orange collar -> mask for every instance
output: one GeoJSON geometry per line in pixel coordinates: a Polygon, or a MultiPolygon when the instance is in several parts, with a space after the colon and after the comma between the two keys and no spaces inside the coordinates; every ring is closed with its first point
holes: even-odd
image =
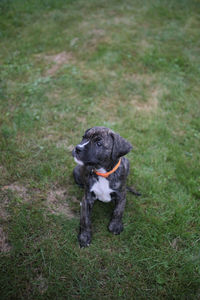
{"type": "Polygon", "coordinates": [[[110,171],[105,173],[101,173],[95,170],[94,171],[96,175],[101,176],[105,178],[106,178],[117,170],[120,165],[121,161],[121,157],[119,161],[114,168],[110,171]]]}

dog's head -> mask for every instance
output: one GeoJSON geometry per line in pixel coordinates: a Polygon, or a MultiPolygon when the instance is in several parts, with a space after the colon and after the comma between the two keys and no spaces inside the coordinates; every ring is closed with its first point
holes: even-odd
{"type": "Polygon", "coordinates": [[[132,145],[118,134],[114,133],[113,131],[108,128],[102,127],[94,127],[87,130],[84,135],[81,143],[76,146],[73,151],[72,154],[75,160],[78,164],[83,165],[93,166],[96,168],[102,167],[106,167],[117,161],[121,157],[125,155],[132,149],[132,145]]]}

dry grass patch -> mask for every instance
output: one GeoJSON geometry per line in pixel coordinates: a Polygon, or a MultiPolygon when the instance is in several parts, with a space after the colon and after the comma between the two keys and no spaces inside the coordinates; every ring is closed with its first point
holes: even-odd
{"type": "Polygon", "coordinates": [[[129,100],[133,108],[137,111],[143,112],[146,113],[155,112],[158,110],[159,102],[159,98],[166,92],[164,88],[155,83],[157,80],[154,74],[142,74],[136,73],[131,75],[125,76],[125,80],[129,82],[135,83],[139,88],[142,92],[137,93],[131,97],[133,98],[129,100]]]}
{"type": "Polygon", "coordinates": [[[9,243],[8,242],[7,235],[3,229],[1,225],[0,227],[0,252],[6,254],[4,253],[9,253],[11,249],[11,247],[9,243]]]}
{"type": "Polygon", "coordinates": [[[2,192],[0,196],[1,196],[0,209],[0,219],[3,220],[8,220],[9,216],[10,216],[8,212],[9,200],[9,199],[5,192],[2,192]]]}
{"type": "Polygon", "coordinates": [[[84,48],[88,50],[89,48],[91,52],[91,54],[96,51],[98,46],[101,44],[105,43],[106,44],[110,44],[111,46],[112,42],[112,41],[110,37],[106,36],[96,35],[92,34],[86,43],[85,42],[84,48]]]}
{"type": "Polygon", "coordinates": [[[68,146],[69,148],[67,140],[65,139],[62,140],[60,140],[56,143],[56,147],[59,148],[63,148],[67,150],[68,150],[68,146]]]}
{"type": "Polygon", "coordinates": [[[57,102],[58,101],[60,100],[61,96],[61,92],[59,91],[57,91],[53,90],[55,91],[51,91],[51,93],[47,93],[46,96],[47,94],[48,99],[52,99],[52,100],[57,102]]]}
{"type": "Polygon", "coordinates": [[[67,64],[72,63],[73,58],[71,53],[68,53],[64,51],[64,52],[59,53],[55,55],[53,55],[45,56],[45,59],[49,62],[53,62],[54,64],[51,68],[46,71],[45,75],[48,76],[52,76],[61,68],[63,64],[67,64]]]}
{"type": "Polygon", "coordinates": [[[74,63],[74,58],[72,54],[72,53],[64,51],[53,55],[51,55],[38,54],[34,57],[41,59],[45,61],[49,64],[53,64],[45,73],[44,75],[47,76],[53,76],[63,65],[68,64],[74,63]]]}
{"type": "Polygon", "coordinates": [[[135,100],[134,98],[131,102],[131,103],[135,110],[148,113],[151,112],[156,112],[158,107],[158,98],[160,95],[161,94],[159,89],[155,89],[150,92],[152,93],[149,93],[148,101],[144,102],[145,101],[142,101],[141,97],[137,96],[135,100]]]}
{"type": "Polygon", "coordinates": [[[92,35],[99,37],[105,36],[105,32],[106,33],[104,29],[99,28],[95,28],[91,30],[90,33],[92,35]]]}
{"type": "Polygon", "coordinates": [[[115,18],[110,20],[112,20],[112,24],[119,25],[124,25],[129,26],[135,24],[136,24],[135,19],[132,17],[127,17],[119,16],[115,16],[117,17],[113,17],[115,18]]]}
{"type": "Polygon", "coordinates": [[[147,86],[153,85],[153,83],[156,79],[154,74],[145,74],[133,73],[135,74],[127,75],[126,74],[125,79],[141,84],[141,83],[146,85],[147,86]]]}
{"type": "MultiPolygon", "coordinates": [[[[79,123],[81,127],[80,126],[80,131],[81,131],[83,127],[85,131],[86,128],[89,128],[89,123],[87,119],[85,118],[87,117],[82,116],[78,116],[76,117],[77,123],[79,123]]],[[[72,146],[71,144],[70,146],[72,146]]],[[[96,107],[95,108],[96,110],[96,107]]]]}
{"type": "Polygon", "coordinates": [[[8,172],[7,169],[3,166],[0,165],[0,176],[5,177],[7,174],[8,176],[8,172]]]}
{"type": "Polygon", "coordinates": [[[146,40],[148,39],[142,39],[138,41],[137,44],[136,44],[140,52],[140,54],[144,54],[147,50],[151,48],[153,46],[146,40]]]}
{"type": "Polygon", "coordinates": [[[72,54],[70,53],[68,53],[64,51],[57,54],[53,55],[45,55],[44,57],[47,61],[56,63],[57,64],[67,63],[70,60],[72,60],[72,54]]]}
{"type": "Polygon", "coordinates": [[[86,62],[80,61],[79,66],[80,69],[83,74],[83,78],[85,79],[98,80],[101,78],[101,75],[99,70],[92,69],[87,67],[85,63],[86,62]]]}
{"type": "Polygon", "coordinates": [[[59,215],[62,214],[66,216],[71,219],[75,217],[75,215],[70,208],[68,203],[66,202],[67,194],[66,190],[61,188],[56,188],[49,191],[48,190],[47,197],[47,201],[46,203],[48,207],[48,210],[53,214],[59,215]]]}
{"type": "Polygon", "coordinates": [[[55,145],[57,145],[59,148],[59,143],[66,143],[67,145],[67,139],[63,139],[63,134],[62,132],[58,133],[59,132],[53,131],[55,130],[49,127],[45,127],[43,132],[41,132],[40,137],[40,139],[42,143],[44,142],[48,144],[55,145]]]}
{"type": "Polygon", "coordinates": [[[105,97],[103,97],[99,102],[98,108],[95,109],[100,112],[99,113],[101,116],[102,114],[103,119],[107,121],[108,122],[114,122],[114,123],[118,121],[117,110],[118,112],[118,105],[119,101],[117,98],[113,97],[109,98],[105,97]],[[112,114],[109,112],[112,111],[112,114]]]}
{"type": "MultiPolygon", "coordinates": [[[[88,49],[92,51],[91,52],[95,51],[99,45],[99,44],[104,43],[108,44],[112,44],[112,38],[113,37],[109,36],[109,31],[107,31],[100,26],[100,27],[90,28],[93,27],[90,23],[91,22],[85,22],[85,21],[80,24],[80,30],[85,38],[87,35],[87,39],[84,44],[83,48],[85,48],[88,53],[88,49]]],[[[72,40],[71,44],[74,44],[74,41],[72,40]]],[[[75,42],[77,43],[78,41],[76,40],[75,42]]]]}
{"type": "Polygon", "coordinates": [[[17,194],[17,196],[21,198],[25,201],[29,201],[30,200],[30,196],[27,191],[27,188],[20,184],[16,183],[12,183],[12,184],[4,186],[0,189],[3,191],[7,191],[9,190],[17,194]]]}

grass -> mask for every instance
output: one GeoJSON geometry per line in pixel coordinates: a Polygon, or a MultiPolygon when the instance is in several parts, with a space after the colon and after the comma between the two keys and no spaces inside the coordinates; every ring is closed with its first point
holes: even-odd
{"type": "Polygon", "coordinates": [[[199,84],[200,66],[199,48],[200,6],[198,1],[161,1],[157,0],[143,1],[102,1],[63,0],[27,1],[18,0],[14,1],[1,1],[0,63],[1,67],[0,96],[0,189],[1,221],[0,225],[1,251],[1,299],[198,299],[200,295],[200,240],[199,236],[200,220],[199,212],[200,182],[199,154],[200,126],[199,84]],[[83,192],[73,183],[72,172],[74,165],[70,151],[79,141],[84,131],[95,125],[108,126],[133,143],[134,149],[128,156],[131,163],[131,172],[127,183],[135,185],[143,196],[136,198],[128,194],[124,219],[125,231],[119,236],[113,236],[106,229],[112,209],[112,204],[96,203],[93,212],[93,238],[91,246],[86,249],[79,249],[77,239],[79,220],[79,203],[83,192]]]}

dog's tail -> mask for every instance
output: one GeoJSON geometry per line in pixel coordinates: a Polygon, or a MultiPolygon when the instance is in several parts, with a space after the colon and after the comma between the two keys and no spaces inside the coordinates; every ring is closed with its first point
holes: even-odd
{"type": "Polygon", "coordinates": [[[126,190],[137,196],[141,196],[142,194],[136,191],[134,187],[130,187],[126,186],[126,190]]]}

